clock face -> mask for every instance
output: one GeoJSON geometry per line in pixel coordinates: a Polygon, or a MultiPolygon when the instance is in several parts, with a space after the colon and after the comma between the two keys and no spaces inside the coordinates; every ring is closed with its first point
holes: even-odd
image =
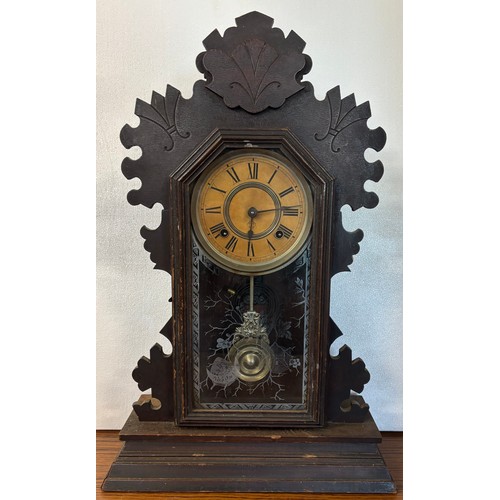
{"type": "Polygon", "coordinates": [[[194,190],[191,207],[193,226],[196,235],[206,252],[220,265],[226,269],[242,274],[263,274],[273,272],[282,267],[301,251],[309,235],[312,219],[312,197],[310,187],[298,170],[283,158],[270,152],[256,151],[238,151],[216,161],[198,181],[194,190]]]}

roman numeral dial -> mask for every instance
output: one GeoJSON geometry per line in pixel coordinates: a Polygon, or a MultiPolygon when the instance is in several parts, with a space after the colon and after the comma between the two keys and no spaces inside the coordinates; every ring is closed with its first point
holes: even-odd
{"type": "Polygon", "coordinates": [[[195,239],[201,246],[209,258],[225,269],[242,274],[263,274],[272,272],[291,262],[301,250],[310,234],[312,225],[313,201],[310,186],[298,168],[290,161],[276,153],[263,150],[237,150],[214,161],[198,177],[193,188],[191,206],[192,225],[195,239]]]}

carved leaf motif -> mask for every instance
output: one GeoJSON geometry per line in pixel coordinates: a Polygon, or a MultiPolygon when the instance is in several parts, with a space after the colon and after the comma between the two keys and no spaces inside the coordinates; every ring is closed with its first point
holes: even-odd
{"type": "MultiPolygon", "coordinates": [[[[255,103],[258,99],[261,93],[270,85],[278,82],[266,82],[266,78],[272,65],[279,58],[276,50],[260,40],[253,40],[238,46],[232,53],[232,57],[244,78],[239,82],[244,86],[255,103]]],[[[236,80],[233,84],[237,84],[236,80]]]]}
{"type": "Polygon", "coordinates": [[[329,128],[323,136],[316,134],[316,139],[320,141],[325,140],[330,134],[332,137],[331,148],[332,152],[338,153],[341,149],[335,145],[335,141],[339,133],[346,129],[358,121],[367,120],[371,115],[370,107],[368,102],[363,103],[357,107],[354,95],[351,94],[341,100],[340,89],[338,86],[327,92],[327,98],[330,110],[330,121],[329,128]]]}
{"type": "Polygon", "coordinates": [[[163,130],[166,136],[164,138],[165,141],[164,148],[168,151],[172,149],[174,145],[173,135],[177,133],[180,137],[185,138],[189,137],[189,133],[183,133],[179,131],[176,122],[176,109],[180,96],[180,92],[172,87],[168,86],[165,97],[154,91],[152,92],[151,105],[137,98],[136,105],[135,114],[141,118],[154,124],[163,130]]]}
{"type": "Polygon", "coordinates": [[[127,197],[130,204],[134,205],[141,204],[151,209],[157,201],[165,206],[169,195],[167,179],[176,164],[169,159],[173,156],[167,156],[170,152],[175,152],[175,144],[179,142],[178,138],[187,139],[192,134],[179,126],[179,111],[186,103],[178,90],[168,84],[165,96],[153,91],[150,104],[137,98],[135,112],[140,119],[140,123],[136,128],[126,124],[122,129],[120,135],[121,142],[127,149],[138,145],[142,151],[141,157],[135,160],[127,157],[122,161],[122,171],[127,179],[139,178],[142,186],[129,192],[127,197]]]}
{"type": "Polygon", "coordinates": [[[213,78],[207,87],[224,98],[225,104],[231,108],[239,106],[252,113],[256,113],[270,107],[276,108],[282,105],[287,97],[304,88],[296,80],[296,75],[305,65],[304,55],[296,52],[279,54],[273,47],[262,40],[252,39],[238,45],[229,55],[220,50],[209,50],[205,55],[203,61],[204,66],[213,78]]]}

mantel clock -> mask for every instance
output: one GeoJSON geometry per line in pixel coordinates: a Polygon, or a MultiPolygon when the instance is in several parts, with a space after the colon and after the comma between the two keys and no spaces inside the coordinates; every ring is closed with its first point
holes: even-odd
{"type": "Polygon", "coordinates": [[[138,128],[125,125],[120,136],[125,147],[140,146],[143,155],[137,160],[125,158],[121,167],[127,179],[140,178],[142,187],[129,193],[128,202],[150,207],[159,202],[163,207],[161,223],[156,229],[141,228],[145,247],[156,267],[172,276],[172,317],[161,331],[172,343],[172,354],[165,354],[158,343],[139,362],[132,375],[143,392],[120,435],[125,444],[102,487],[110,491],[245,491],[392,492],[395,486],[376,445],[381,436],[360,393],[370,377],[361,358],[352,359],[351,349],[344,345],[335,356],[330,354],[330,346],[342,334],[330,315],[330,280],[337,272],[348,271],[363,235],[361,229],[350,233],[342,227],[341,208],[347,204],[353,209],[375,207],[379,198],[363,188],[367,180],[378,181],[384,172],[381,161],[367,162],[363,154],[368,147],[380,152],[386,139],[383,129],[368,129],[369,103],[357,105],[353,95],[342,98],[338,86],[329,91],[323,101],[316,100],[312,85],[302,80],[312,66],[311,58],[302,52],[306,43],[292,30],[286,37],[270,17],[253,11],[241,17],[222,36],[216,29],[203,42],[206,49],[195,61],[205,79],[195,82],[192,98],[184,99],[176,89],[168,85],[164,96],[154,92],[150,104],[137,99],[135,114],[141,119],[138,128]],[[280,455],[279,464],[269,457],[280,455]]]}

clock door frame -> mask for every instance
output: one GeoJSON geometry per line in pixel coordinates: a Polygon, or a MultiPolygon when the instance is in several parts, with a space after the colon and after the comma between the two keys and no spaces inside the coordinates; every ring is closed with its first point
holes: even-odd
{"type": "Polygon", "coordinates": [[[172,297],[173,307],[172,321],[175,382],[174,388],[175,420],[178,425],[195,426],[280,427],[314,427],[323,425],[325,416],[325,394],[329,345],[328,341],[330,294],[330,275],[334,229],[333,224],[334,178],[315,158],[309,150],[288,129],[248,130],[222,130],[216,129],[203,141],[170,177],[170,192],[174,208],[171,212],[170,225],[177,228],[176,238],[171,240],[172,297]],[[255,410],[201,409],[195,407],[193,395],[193,285],[193,235],[191,225],[191,197],[194,184],[207,167],[220,156],[231,151],[251,148],[273,151],[281,155],[301,172],[310,185],[313,195],[313,223],[311,237],[311,273],[309,301],[309,322],[308,370],[305,389],[306,399],[303,410],[255,410]]]}

